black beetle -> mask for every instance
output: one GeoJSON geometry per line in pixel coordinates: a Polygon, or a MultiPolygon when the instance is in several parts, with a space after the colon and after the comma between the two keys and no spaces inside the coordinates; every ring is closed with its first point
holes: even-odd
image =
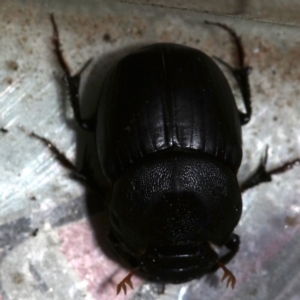
{"type": "Polygon", "coordinates": [[[238,45],[241,67],[234,73],[242,89],[247,112],[244,114],[238,111],[233,95],[225,77],[215,62],[201,51],[177,44],[156,44],[144,47],[124,57],[107,74],[101,89],[95,123],[82,120],[80,112],[78,94],[80,75],[87,65],[76,75],[72,77],[61,52],[57,27],[52,14],[51,18],[54,31],[54,43],[57,56],[64,71],[70,94],[76,120],[85,129],[95,131],[98,155],[103,172],[112,187],[111,199],[109,205],[110,230],[109,241],[112,248],[135,268],[118,286],[118,292],[123,288],[126,292],[126,283],[130,285],[130,278],[138,267],[150,280],[168,283],[179,283],[189,281],[221,266],[234,288],[235,276],[223,266],[237,252],[239,245],[239,237],[232,233],[240,218],[242,208],[241,191],[236,177],[242,158],[241,124],[247,123],[251,115],[250,94],[248,86],[247,68],[243,64],[243,54],[240,41],[234,32],[225,25],[217,24],[230,32],[238,45]],[[230,252],[220,259],[211,245],[227,246],[230,252]],[[242,86],[241,79],[247,84],[242,86]]]}
{"type": "MultiPolygon", "coordinates": [[[[51,20],[54,32],[53,36],[54,50],[65,75],[76,120],[82,128],[95,132],[98,156],[103,172],[111,186],[111,197],[108,208],[110,221],[109,242],[117,254],[130,263],[133,269],[117,287],[117,294],[122,288],[126,294],[126,284],[132,287],[131,278],[138,268],[150,280],[165,283],[182,283],[216,270],[220,267],[224,270],[223,280],[227,278],[227,285],[234,287],[236,278],[224,265],[231,260],[239,248],[239,238],[233,231],[241,216],[242,206],[241,191],[271,179],[272,174],[284,172],[300,160],[289,162],[278,168],[267,172],[265,168],[267,154],[263,158],[257,169],[241,187],[237,181],[237,174],[242,158],[241,126],[249,122],[252,113],[248,77],[250,68],[244,65],[244,52],[240,39],[232,29],[224,24],[205,22],[223,28],[231,35],[237,48],[239,64],[238,68],[233,68],[218,58],[232,72],[240,88],[246,112],[242,113],[238,110],[230,87],[221,70],[211,58],[199,50],[176,44],[156,44],[144,47],[124,57],[108,73],[101,89],[96,117],[89,121],[83,120],[80,113],[79,92],[80,75],[89,62],[81,70],[77,75],[72,76],[61,50],[58,31],[53,14],[51,20]],[[225,246],[229,251],[220,258],[213,247],[225,246]]],[[[75,168],[47,139],[33,135],[52,146],[52,150],[70,168],[75,168]]]]}

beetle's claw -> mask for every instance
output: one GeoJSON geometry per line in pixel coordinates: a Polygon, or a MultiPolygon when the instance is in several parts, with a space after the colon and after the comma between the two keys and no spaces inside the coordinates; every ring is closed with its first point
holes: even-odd
{"type": "Polygon", "coordinates": [[[127,276],[117,285],[117,296],[120,292],[122,288],[123,289],[125,296],[127,292],[127,288],[126,284],[131,287],[132,290],[133,288],[133,284],[132,286],[131,278],[127,276]]]}
{"type": "Polygon", "coordinates": [[[222,278],[221,282],[222,282],[228,277],[226,285],[227,289],[231,282],[231,286],[233,290],[236,282],[236,280],[234,276],[231,272],[229,273],[225,272],[222,278]]]}
{"type": "Polygon", "coordinates": [[[236,279],[232,272],[228,269],[227,269],[223,263],[219,262],[218,263],[219,267],[221,267],[224,272],[224,274],[221,280],[222,283],[226,278],[228,278],[227,281],[226,287],[227,287],[231,284],[232,289],[234,289],[236,283],[236,279]]]}
{"type": "Polygon", "coordinates": [[[137,270],[138,268],[131,270],[129,274],[117,285],[117,295],[119,294],[122,289],[123,289],[125,296],[127,292],[127,288],[126,284],[132,289],[133,289],[133,285],[131,279],[131,278],[137,270]]]}

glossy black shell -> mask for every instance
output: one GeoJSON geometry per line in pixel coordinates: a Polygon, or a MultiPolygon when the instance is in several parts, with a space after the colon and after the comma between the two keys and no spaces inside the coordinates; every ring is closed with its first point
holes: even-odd
{"type": "Polygon", "coordinates": [[[156,153],[176,148],[193,150],[209,154],[224,162],[236,174],[242,158],[241,128],[236,104],[230,88],[222,72],[213,60],[201,51],[180,45],[172,44],[155,44],[143,48],[125,57],[110,71],[104,83],[99,103],[97,128],[96,135],[99,158],[104,174],[112,184],[124,170],[135,164],[156,153]]]}

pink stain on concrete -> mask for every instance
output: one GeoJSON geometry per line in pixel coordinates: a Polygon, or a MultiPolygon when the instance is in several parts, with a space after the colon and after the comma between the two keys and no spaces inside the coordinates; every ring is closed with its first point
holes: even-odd
{"type": "MultiPolygon", "coordinates": [[[[120,293],[116,298],[116,286],[127,274],[129,270],[124,270],[117,264],[106,257],[97,244],[93,236],[93,231],[88,222],[84,221],[85,222],[75,223],[63,228],[58,229],[58,233],[62,242],[61,250],[71,266],[80,279],[85,281],[87,285],[87,289],[93,296],[97,300],[109,300],[113,299],[122,300],[129,299],[132,294],[132,290],[128,287],[126,296],[120,293]]],[[[136,289],[141,285],[142,281],[134,275],[131,280],[135,289],[136,289]]]]}

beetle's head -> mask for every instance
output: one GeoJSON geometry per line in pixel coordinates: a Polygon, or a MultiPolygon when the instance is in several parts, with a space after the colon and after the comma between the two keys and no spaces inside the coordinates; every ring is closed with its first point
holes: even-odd
{"type": "Polygon", "coordinates": [[[141,255],[140,264],[141,271],[146,274],[149,279],[153,281],[163,282],[178,283],[186,282],[199,277],[204,274],[212,270],[215,265],[216,267],[218,260],[218,256],[210,246],[208,242],[200,242],[196,244],[171,245],[156,247],[150,247],[141,255]]]}
{"type": "Polygon", "coordinates": [[[241,214],[241,196],[236,176],[226,165],[214,158],[206,155],[187,153],[167,153],[164,155],[156,156],[154,160],[149,160],[143,164],[135,166],[123,173],[114,185],[109,209],[110,223],[110,243],[117,253],[134,266],[138,266],[152,280],[177,283],[188,281],[212,270],[218,261],[218,256],[210,246],[210,242],[216,245],[223,245],[228,239],[239,219],[241,214]]]}

